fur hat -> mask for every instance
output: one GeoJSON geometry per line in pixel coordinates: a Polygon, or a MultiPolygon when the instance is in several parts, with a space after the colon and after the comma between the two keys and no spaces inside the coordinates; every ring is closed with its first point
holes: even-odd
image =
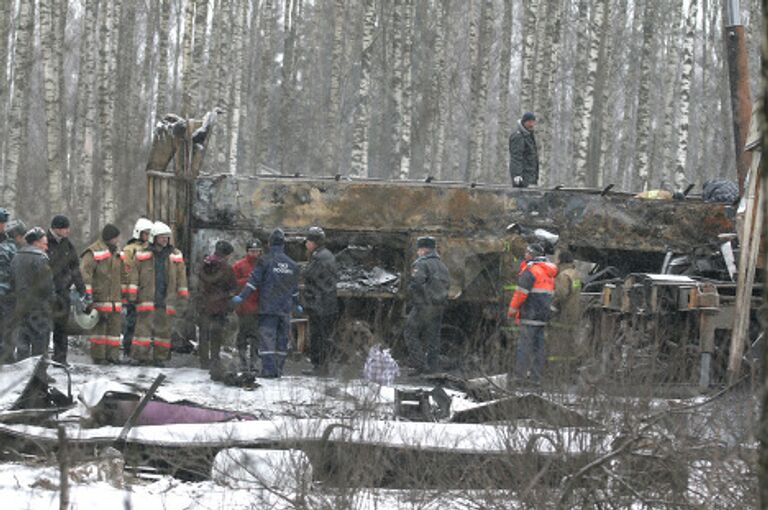
{"type": "Polygon", "coordinates": [[[40,227],[34,227],[27,231],[24,237],[25,241],[30,245],[46,236],[46,232],[40,227]]]}
{"type": "Polygon", "coordinates": [[[417,248],[421,248],[436,249],[436,241],[433,237],[429,236],[424,236],[417,238],[416,245],[417,248]]]}

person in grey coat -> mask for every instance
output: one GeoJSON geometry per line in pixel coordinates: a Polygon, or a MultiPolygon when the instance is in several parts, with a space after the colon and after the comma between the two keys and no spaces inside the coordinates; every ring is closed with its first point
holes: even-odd
{"type": "Polygon", "coordinates": [[[18,329],[16,333],[16,350],[15,357],[17,361],[33,355],[46,355],[52,328],[52,303],[55,297],[54,283],[47,254],[48,242],[45,231],[39,227],[33,227],[24,236],[27,245],[19,250],[11,262],[11,272],[12,288],[16,298],[14,317],[18,320],[18,329]]]}
{"type": "Polygon", "coordinates": [[[450,284],[449,271],[436,252],[436,240],[431,237],[419,237],[416,242],[418,258],[413,262],[408,286],[410,309],[404,327],[404,335],[410,358],[410,364],[414,369],[414,375],[426,372],[435,372],[438,368],[438,357],[440,346],[440,334],[444,309],[447,303],[450,284]]]}
{"type": "Polygon", "coordinates": [[[305,243],[310,260],[303,272],[304,288],[303,300],[305,309],[309,318],[310,350],[310,357],[313,367],[312,373],[322,375],[327,374],[328,363],[333,354],[333,337],[338,311],[337,291],[338,273],[335,257],[331,251],[325,247],[325,233],[321,227],[311,227],[306,237],[305,243]]]}
{"type": "Polygon", "coordinates": [[[536,122],[536,118],[534,114],[530,112],[526,112],[522,117],[518,123],[517,128],[509,137],[509,170],[512,181],[514,187],[525,187],[537,185],[539,176],[539,164],[537,144],[534,135],[534,130],[536,122]]]}

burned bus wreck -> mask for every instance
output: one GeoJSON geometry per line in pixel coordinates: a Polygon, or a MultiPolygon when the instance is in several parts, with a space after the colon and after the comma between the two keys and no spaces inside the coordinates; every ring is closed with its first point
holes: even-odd
{"type": "Polygon", "coordinates": [[[557,240],[557,250],[568,250],[593,269],[584,277],[583,310],[588,349],[582,349],[580,356],[602,360],[602,371],[619,373],[632,372],[623,351],[628,350],[663,361],[656,371],[670,381],[708,384],[717,378],[722,369],[712,366],[727,358],[726,332],[732,321],[734,260],[739,257],[735,241],[735,208],[728,204],[705,202],[693,194],[682,199],[648,200],[607,189],[525,188],[457,182],[385,181],[336,177],[278,176],[255,168],[259,176],[207,175],[203,159],[205,138],[199,134],[211,130],[211,113],[202,122],[171,117],[159,124],[148,165],[148,214],[173,226],[178,244],[190,258],[192,268],[211,250],[218,239],[227,239],[241,252],[247,240],[255,236],[266,242],[269,233],[277,225],[287,231],[286,250],[297,262],[307,260],[302,239],[310,226],[321,225],[327,233],[328,248],[336,254],[341,274],[338,293],[343,306],[338,328],[338,344],[350,356],[366,351],[374,340],[402,351],[402,323],[405,315],[409,263],[415,258],[415,238],[429,234],[437,239],[438,250],[451,273],[450,302],[441,334],[445,368],[471,368],[483,371],[504,369],[507,362],[503,353],[511,332],[505,314],[526,244],[541,234],[557,240]],[[616,372],[613,360],[626,367],[616,372]],[[637,296],[651,296],[648,304],[637,296]],[[671,370],[666,362],[682,368],[671,370]]]}

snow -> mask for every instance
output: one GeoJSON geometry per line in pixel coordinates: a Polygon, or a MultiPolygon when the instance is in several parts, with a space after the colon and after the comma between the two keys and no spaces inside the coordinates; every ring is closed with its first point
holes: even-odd
{"type": "MultiPolygon", "coordinates": [[[[117,488],[105,482],[70,484],[70,508],[74,510],[132,508],[161,508],[165,510],[214,509],[226,509],[230,510],[259,508],[282,509],[297,508],[293,502],[304,496],[307,508],[353,508],[363,510],[395,510],[399,509],[450,510],[467,508],[470,500],[482,501],[484,497],[504,498],[512,506],[509,494],[503,491],[449,491],[385,490],[365,488],[341,491],[327,490],[314,490],[305,495],[275,489],[224,487],[210,481],[194,483],[184,482],[168,477],[162,477],[153,483],[132,485],[126,488],[117,488]]],[[[0,479],[0,498],[3,502],[3,508],[11,510],[57,510],[59,506],[59,474],[56,468],[9,463],[4,465],[3,475],[0,479]]]]}

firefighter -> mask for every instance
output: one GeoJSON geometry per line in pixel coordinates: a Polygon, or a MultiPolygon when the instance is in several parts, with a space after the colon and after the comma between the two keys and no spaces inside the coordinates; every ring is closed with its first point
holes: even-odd
{"type": "Polygon", "coordinates": [[[413,374],[417,375],[426,372],[435,372],[438,368],[438,358],[440,347],[440,334],[444,309],[447,303],[450,284],[450,273],[436,251],[436,242],[434,238],[426,236],[417,238],[416,244],[418,257],[411,266],[411,273],[408,285],[410,309],[404,327],[404,335],[410,358],[410,363],[414,368],[413,374]]]}
{"type": "Polygon", "coordinates": [[[135,255],[135,262],[130,272],[128,293],[130,301],[136,304],[137,320],[135,335],[131,347],[131,355],[134,360],[140,363],[152,362],[161,367],[170,356],[171,340],[171,319],[185,306],[189,296],[184,260],[181,252],[170,244],[171,228],[160,221],[154,223],[150,232],[149,245],[146,249],[138,250],[135,255]]]}
{"type": "Polygon", "coordinates": [[[532,384],[540,384],[545,359],[544,338],[544,330],[550,318],[554,289],[554,280],[557,273],[557,266],[547,260],[543,247],[535,243],[528,246],[518,279],[517,287],[509,304],[507,317],[515,318],[515,322],[520,325],[520,336],[517,344],[514,376],[518,383],[523,382],[530,368],[532,384]]]}
{"type": "Polygon", "coordinates": [[[8,238],[0,243],[0,363],[13,362],[13,341],[12,334],[15,322],[13,318],[14,305],[14,295],[12,291],[11,266],[12,261],[18,251],[24,244],[24,236],[26,232],[26,226],[19,220],[13,220],[8,223],[6,233],[8,238]]]}
{"type": "MultiPolygon", "coordinates": [[[[238,318],[238,330],[236,342],[241,371],[254,371],[258,356],[257,352],[258,346],[258,290],[254,290],[235,310],[238,318]]],[[[262,245],[258,239],[252,239],[246,246],[246,256],[236,261],[233,267],[236,276],[239,293],[243,290],[257,262],[262,255],[262,245]]]]}
{"type": "Polygon", "coordinates": [[[259,353],[262,363],[261,377],[277,378],[282,375],[287,351],[291,312],[294,307],[298,308],[298,284],[299,268],[295,261],[284,253],[285,233],[277,227],[270,236],[270,250],[268,254],[259,259],[246,285],[239,295],[232,298],[233,304],[238,305],[254,291],[259,290],[259,353]]]}
{"type": "Polygon", "coordinates": [[[325,247],[325,234],[322,228],[314,226],[310,228],[305,240],[305,245],[309,255],[309,262],[303,271],[304,289],[304,308],[309,316],[310,358],[313,366],[312,373],[322,375],[327,374],[328,362],[332,356],[333,344],[332,338],[335,327],[338,311],[337,292],[338,272],[335,258],[332,252],[325,247]]]}
{"type": "Polygon", "coordinates": [[[136,323],[136,309],[135,305],[129,298],[129,283],[131,270],[135,263],[135,255],[137,251],[146,249],[149,243],[149,236],[153,223],[151,220],[142,217],[137,220],[132,233],[132,237],[123,249],[123,265],[121,278],[123,299],[125,310],[125,323],[123,327],[123,334],[122,347],[125,354],[130,356],[130,347],[134,335],[136,323]]]}
{"type": "Polygon", "coordinates": [[[45,230],[39,227],[34,227],[25,234],[24,239],[27,244],[17,252],[11,263],[12,288],[16,298],[14,318],[19,322],[15,340],[16,354],[14,358],[18,361],[34,355],[46,355],[52,329],[52,304],[55,297],[55,287],[47,253],[48,241],[45,230]]]}
{"type": "Polygon", "coordinates": [[[54,352],[53,360],[62,363],[66,363],[68,347],[68,338],[66,331],[70,309],[70,289],[73,284],[82,299],[86,299],[85,287],[80,270],[80,263],[77,250],[69,238],[71,232],[69,219],[62,215],[57,215],[52,218],[50,229],[47,234],[48,244],[47,252],[53,277],[56,294],[53,311],[54,324],[53,335],[54,352]]]}
{"type": "Polygon", "coordinates": [[[99,312],[99,319],[89,338],[91,356],[94,363],[99,364],[120,362],[120,337],[122,304],[121,293],[122,253],[118,248],[119,230],[115,225],[107,224],[102,230],[100,239],[88,246],[81,256],[81,271],[91,306],[99,312]]]}

